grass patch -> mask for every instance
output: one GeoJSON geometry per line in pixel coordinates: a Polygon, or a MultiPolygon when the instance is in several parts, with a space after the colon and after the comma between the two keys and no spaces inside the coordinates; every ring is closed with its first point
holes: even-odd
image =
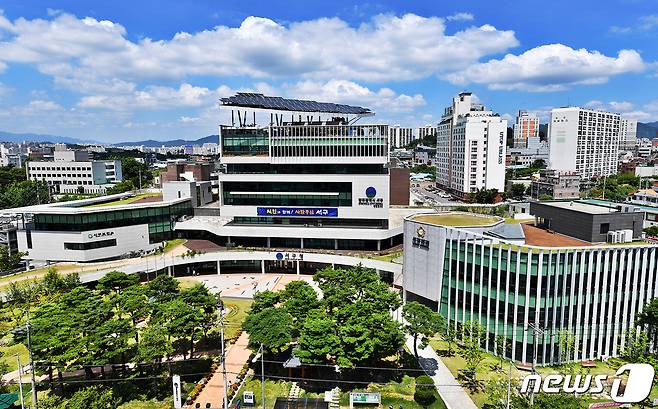
{"type": "MultiPolygon", "coordinates": [[[[407,409],[420,409],[424,408],[413,400],[413,396],[415,389],[415,378],[405,375],[401,382],[390,382],[382,385],[370,384],[363,388],[358,388],[358,391],[377,392],[381,393],[381,407],[385,408],[392,406],[396,409],[400,407],[407,409]]],[[[287,397],[289,393],[292,383],[286,381],[265,379],[266,408],[273,408],[277,397],[287,397]]],[[[261,385],[260,378],[256,377],[247,378],[246,384],[237,392],[240,399],[243,391],[253,391],[256,399],[256,407],[261,407],[261,385]]],[[[349,407],[349,392],[345,391],[341,391],[339,400],[340,408],[349,407]]],[[[324,398],[324,394],[310,392],[300,389],[300,398],[324,398]]],[[[433,409],[442,409],[447,408],[437,393],[435,402],[431,404],[428,408],[433,409]]],[[[372,407],[365,405],[359,405],[359,407],[367,408],[372,407]]]]}
{"type": "Polygon", "coordinates": [[[518,219],[510,217],[506,217],[504,220],[504,223],[507,224],[519,224],[532,221],[532,219],[518,219]]]}
{"type": "Polygon", "coordinates": [[[388,262],[392,262],[396,259],[403,255],[403,251],[397,251],[392,253],[381,255],[370,256],[367,258],[388,262]]]}
{"type": "Polygon", "coordinates": [[[117,408],[119,409],[171,409],[172,405],[171,399],[162,400],[162,401],[155,399],[150,400],[146,401],[135,400],[124,403],[117,408]]]}
{"type": "Polygon", "coordinates": [[[167,253],[177,247],[183,244],[188,240],[185,239],[172,239],[174,240],[170,240],[166,241],[165,245],[162,252],[167,253]]]}
{"type": "Polygon", "coordinates": [[[161,193],[143,193],[145,194],[140,194],[128,197],[128,198],[107,202],[92,204],[84,207],[92,208],[101,207],[112,206],[130,204],[141,199],[146,198],[161,196],[161,193]]]}
{"type": "Polygon", "coordinates": [[[230,310],[225,317],[226,322],[225,329],[225,336],[229,339],[235,337],[240,330],[242,324],[253,301],[254,300],[248,299],[222,297],[225,304],[230,310]]]}
{"type": "Polygon", "coordinates": [[[19,354],[22,366],[25,367],[29,362],[29,356],[27,348],[22,344],[16,344],[12,345],[7,345],[0,347],[0,362],[8,365],[8,371],[14,371],[18,369],[18,366],[16,356],[17,352],[19,354]]]}
{"type": "Polygon", "coordinates": [[[423,214],[413,217],[412,220],[418,222],[423,222],[443,226],[482,226],[494,224],[498,219],[490,216],[480,215],[474,215],[451,213],[444,214],[423,214]]]}

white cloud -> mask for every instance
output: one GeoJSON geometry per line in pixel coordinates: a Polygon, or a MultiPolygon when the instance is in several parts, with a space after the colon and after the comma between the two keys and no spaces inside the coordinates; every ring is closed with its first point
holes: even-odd
{"type": "Polygon", "coordinates": [[[341,103],[361,105],[371,108],[380,109],[384,112],[410,112],[417,108],[426,104],[424,97],[420,94],[411,95],[399,94],[389,88],[381,88],[377,90],[372,90],[364,86],[351,81],[334,79],[326,82],[319,82],[311,80],[302,81],[292,85],[284,86],[284,91],[287,95],[294,96],[301,99],[308,99],[341,103]]]}
{"type": "Polygon", "coordinates": [[[453,15],[446,17],[447,22],[448,21],[472,21],[474,18],[473,14],[465,12],[460,12],[453,15]]]}
{"type": "Polygon", "coordinates": [[[184,123],[191,123],[199,121],[201,119],[198,117],[192,117],[186,116],[182,116],[179,118],[179,122],[184,123]]]}
{"type": "Polygon", "coordinates": [[[137,90],[130,93],[118,94],[102,94],[85,96],[78,102],[77,106],[81,108],[90,109],[126,110],[145,109],[179,108],[184,107],[200,107],[209,104],[215,99],[222,88],[214,91],[204,87],[199,87],[184,83],[177,89],[169,87],[157,86],[148,86],[141,90],[137,90]]]}
{"type": "Polygon", "coordinates": [[[654,28],[658,27],[658,14],[653,14],[649,15],[641,16],[636,23],[632,26],[617,26],[615,25],[610,27],[609,31],[613,33],[620,34],[625,34],[633,32],[642,31],[644,32],[653,30],[654,28]]]}
{"type": "Polygon", "coordinates": [[[537,47],[529,50],[519,55],[508,54],[500,60],[491,60],[485,63],[474,64],[461,72],[447,75],[447,79],[456,84],[480,83],[487,84],[490,89],[501,90],[519,90],[539,92],[556,91],[564,90],[574,85],[587,84],[599,84],[607,82],[611,76],[634,72],[640,72],[647,68],[638,52],[634,50],[621,50],[616,58],[607,56],[595,51],[591,51],[584,49],[573,49],[563,44],[552,44],[537,47]]]}
{"type": "MultiPolygon", "coordinates": [[[[407,80],[455,71],[474,63],[484,56],[502,52],[519,44],[513,31],[501,31],[492,26],[471,27],[449,34],[445,32],[444,19],[437,17],[379,15],[355,28],[339,18],[323,18],[284,25],[266,18],[248,17],[237,27],[220,26],[194,33],[179,32],[171,39],[156,40],[145,38],[135,42],[128,39],[126,29],[118,23],[88,17],[80,19],[70,14],[60,13],[48,20],[40,19],[29,20],[20,18],[12,22],[0,15],[0,31],[9,36],[0,45],[0,62],[35,64],[41,72],[56,77],[61,84],[76,84],[74,79],[117,78],[128,82],[146,79],[181,79],[192,75],[247,76],[258,78],[276,78],[302,76],[319,79],[336,78],[373,81],[407,80]]],[[[466,13],[460,16],[452,18],[468,18],[466,13]]]]}

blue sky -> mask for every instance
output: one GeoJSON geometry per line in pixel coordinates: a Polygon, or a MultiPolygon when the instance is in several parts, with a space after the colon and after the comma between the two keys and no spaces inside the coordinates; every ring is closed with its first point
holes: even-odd
{"type": "Polygon", "coordinates": [[[224,118],[216,106],[218,98],[240,91],[255,91],[267,94],[363,105],[377,111],[376,121],[412,126],[436,122],[453,95],[463,90],[472,91],[492,110],[511,118],[518,109],[534,110],[544,119],[552,107],[571,104],[612,110],[642,121],[658,121],[658,0],[584,1],[479,1],[447,2],[429,1],[369,2],[329,1],[196,1],[192,2],[154,1],[37,1],[3,0],[0,10],[0,131],[56,134],[106,142],[147,139],[196,138],[214,133],[224,118]]]}

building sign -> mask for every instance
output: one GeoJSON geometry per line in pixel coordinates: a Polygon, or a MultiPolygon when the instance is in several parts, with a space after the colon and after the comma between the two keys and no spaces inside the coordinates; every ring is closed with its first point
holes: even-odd
{"type": "Polygon", "coordinates": [[[419,226],[416,230],[416,236],[412,238],[412,246],[415,247],[421,248],[427,250],[429,249],[429,241],[424,238],[426,233],[425,230],[422,226],[419,226]]]}
{"type": "Polygon", "coordinates": [[[277,207],[257,207],[257,216],[276,216],[283,217],[287,216],[298,217],[338,217],[338,208],[299,208],[277,207]]]}
{"type": "Polygon", "coordinates": [[[276,259],[279,261],[285,260],[288,261],[292,261],[296,260],[303,261],[303,253],[284,253],[278,252],[280,253],[276,253],[276,259]]]}
{"type": "Polygon", "coordinates": [[[90,233],[86,236],[90,239],[98,238],[109,237],[114,235],[114,232],[112,231],[107,231],[105,232],[90,233]]]}
{"type": "Polygon", "coordinates": [[[174,408],[177,409],[181,409],[182,407],[181,396],[181,385],[180,376],[178,375],[173,375],[172,378],[173,394],[174,408]]]}
{"type": "Polygon", "coordinates": [[[350,408],[352,408],[354,404],[358,403],[361,404],[379,404],[381,400],[380,392],[371,393],[361,392],[350,392],[350,408]]]}
{"type": "Polygon", "coordinates": [[[376,188],[372,186],[368,186],[365,191],[365,197],[359,198],[357,203],[361,206],[371,206],[375,208],[383,208],[383,198],[376,198],[377,193],[376,188]]]}

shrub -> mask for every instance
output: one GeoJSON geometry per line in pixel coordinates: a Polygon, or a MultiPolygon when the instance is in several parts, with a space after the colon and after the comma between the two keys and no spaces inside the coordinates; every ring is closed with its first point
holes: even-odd
{"type": "Polygon", "coordinates": [[[422,375],[416,378],[416,386],[414,394],[414,401],[423,407],[427,407],[433,403],[436,399],[434,384],[432,378],[426,375],[422,375]]]}

